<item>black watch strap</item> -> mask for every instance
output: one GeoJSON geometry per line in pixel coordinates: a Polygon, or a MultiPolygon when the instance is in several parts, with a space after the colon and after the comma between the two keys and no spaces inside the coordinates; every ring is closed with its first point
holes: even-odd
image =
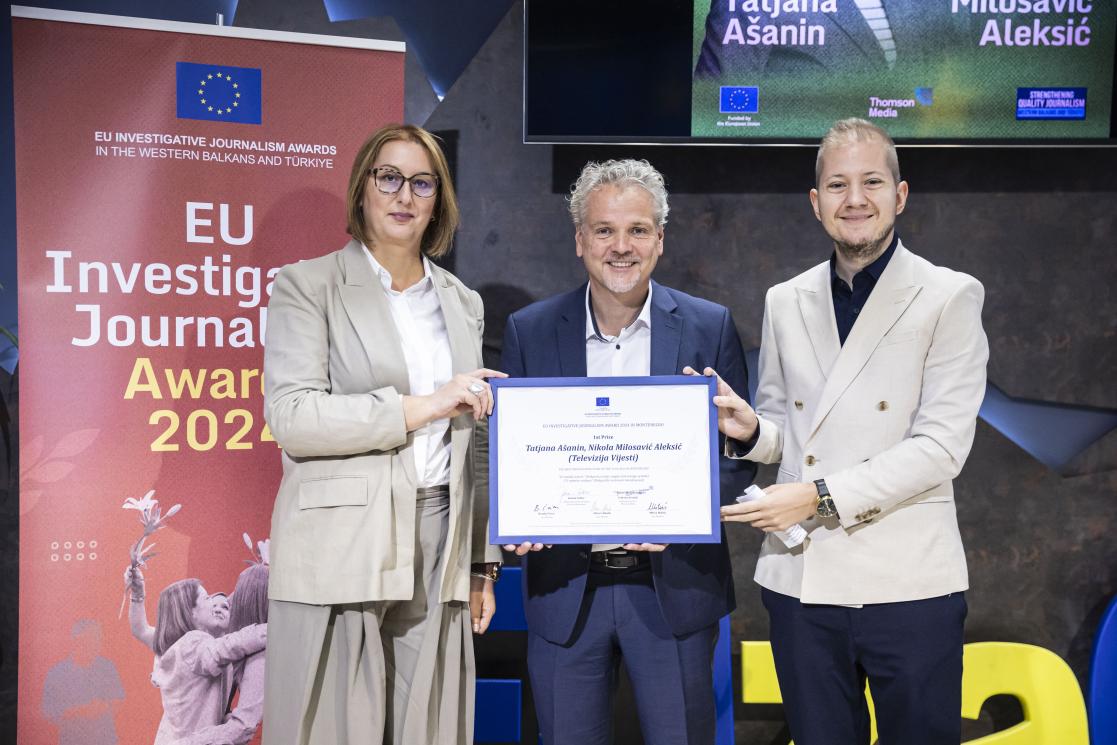
{"type": "Polygon", "coordinates": [[[836,506],[825,482],[824,479],[818,479],[813,482],[816,488],[818,495],[818,500],[816,506],[816,513],[819,517],[826,518],[838,517],[836,506]]]}

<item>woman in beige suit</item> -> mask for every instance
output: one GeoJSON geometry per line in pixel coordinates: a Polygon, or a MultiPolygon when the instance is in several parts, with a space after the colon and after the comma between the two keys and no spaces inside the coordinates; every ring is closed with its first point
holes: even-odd
{"type": "Polygon", "coordinates": [[[482,305],[479,296],[429,260],[447,253],[458,221],[458,209],[446,161],[435,139],[420,127],[392,125],[375,132],[357,154],[347,190],[349,243],[337,252],[285,267],[276,277],[270,303],[265,359],[265,418],[282,449],[283,476],[272,518],[269,627],[265,695],[264,738],[267,745],[365,743],[461,745],[473,739],[474,664],[471,633],[484,633],[494,610],[492,587],[501,554],[486,542],[487,490],[482,422],[493,406],[486,378],[503,374],[481,368],[482,305]]]}

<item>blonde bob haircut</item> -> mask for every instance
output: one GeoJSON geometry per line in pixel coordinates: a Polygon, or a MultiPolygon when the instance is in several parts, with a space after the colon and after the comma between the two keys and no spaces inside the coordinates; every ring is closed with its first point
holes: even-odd
{"type": "Polygon", "coordinates": [[[449,252],[459,221],[459,210],[447,162],[436,137],[426,130],[413,125],[389,124],[374,132],[359,149],[353,164],[347,191],[347,231],[350,236],[367,244],[369,239],[362,211],[362,203],[366,188],[373,188],[369,171],[385,144],[398,140],[416,143],[426,151],[438,183],[433,214],[421,240],[421,251],[429,257],[437,259],[449,252]]]}

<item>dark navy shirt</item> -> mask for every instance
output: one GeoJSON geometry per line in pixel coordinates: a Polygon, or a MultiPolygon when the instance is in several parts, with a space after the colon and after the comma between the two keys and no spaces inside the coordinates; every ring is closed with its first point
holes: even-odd
{"type": "Polygon", "coordinates": [[[899,234],[895,232],[891,243],[884,253],[854,276],[852,288],[836,273],[836,254],[831,255],[830,262],[831,288],[835,315],[840,343],[844,344],[852,328],[886,266],[894,253],[899,240],[899,234]]]}

